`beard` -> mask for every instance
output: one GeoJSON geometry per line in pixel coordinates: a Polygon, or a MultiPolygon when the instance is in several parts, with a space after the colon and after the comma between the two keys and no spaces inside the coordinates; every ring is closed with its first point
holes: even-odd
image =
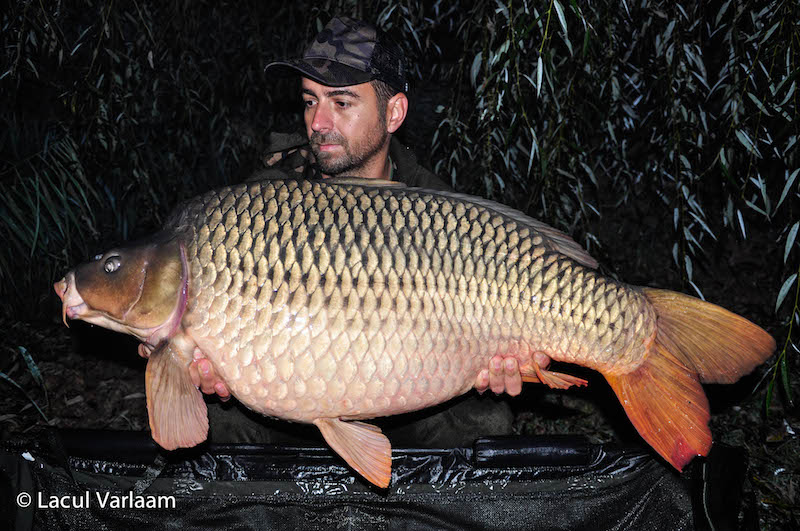
{"type": "Polygon", "coordinates": [[[314,131],[309,139],[311,149],[315,157],[316,164],[323,174],[331,176],[344,175],[360,176],[360,170],[383,148],[389,133],[379,119],[377,125],[369,133],[362,136],[362,138],[349,140],[340,134],[335,132],[324,134],[314,131]],[[318,148],[322,144],[336,144],[341,146],[343,153],[334,154],[329,152],[323,152],[318,148]]]}

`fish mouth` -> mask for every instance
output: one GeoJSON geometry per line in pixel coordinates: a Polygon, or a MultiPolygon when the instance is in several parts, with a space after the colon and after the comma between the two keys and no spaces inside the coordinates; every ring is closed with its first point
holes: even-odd
{"type": "Polygon", "coordinates": [[[144,331],[130,327],[108,315],[91,307],[79,293],[76,284],[74,271],[70,271],[64,278],[54,284],[54,288],[56,293],[62,301],[62,319],[65,325],[69,327],[67,319],[74,320],[82,320],[92,325],[96,325],[116,331],[131,334],[144,342],[150,331],[144,331]]]}
{"type": "Polygon", "coordinates": [[[171,337],[179,330],[188,300],[188,288],[189,274],[188,263],[183,244],[180,244],[180,254],[182,273],[181,285],[173,311],[165,322],[154,327],[142,328],[128,322],[125,314],[120,319],[100,309],[92,307],[80,294],[76,285],[75,270],[69,272],[53,286],[56,293],[62,301],[62,319],[65,325],[69,327],[67,319],[79,319],[91,324],[134,336],[144,343],[154,346],[162,341],[171,337]]]}
{"type": "Polygon", "coordinates": [[[70,271],[64,278],[54,284],[54,288],[56,293],[62,301],[62,319],[65,325],[69,327],[67,319],[79,319],[90,311],[88,306],[78,292],[75,286],[75,278],[74,271],[70,271]]]}

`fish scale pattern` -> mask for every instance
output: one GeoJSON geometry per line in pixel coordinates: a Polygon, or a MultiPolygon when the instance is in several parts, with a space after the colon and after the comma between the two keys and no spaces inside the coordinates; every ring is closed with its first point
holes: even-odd
{"type": "Polygon", "coordinates": [[[604,277],[564,255],[547,236],[485,203],[414,189],[351,186],[294,180],[253,182],[212,192],[184,204],[175,231],[183,235],[190,270],[188,306],[182,324],[241,402],[262,413],[305,422],[322,417],[368,418],[425,408],[467,391],[490,357],[498,353],[529,359],[534,351],[543,351],[554,359],[605,369],[633,370],[640,363],[655,323],[652,310],[640,292],[604,277]]]}

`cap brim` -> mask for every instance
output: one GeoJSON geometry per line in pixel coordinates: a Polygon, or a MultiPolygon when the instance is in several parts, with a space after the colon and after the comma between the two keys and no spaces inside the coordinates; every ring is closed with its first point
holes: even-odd
{"type": "Polygon", "coordinates": [[[374,74],[362,71],[344,64],[326,59],[299,59],[286,61],[278,61],[270,63],[265,67],[265,72],[269,72],[281,77],[286,77],[299,74],[326,86],[339,87],[355,85],[367,82],[377,78],[374,74]]]}

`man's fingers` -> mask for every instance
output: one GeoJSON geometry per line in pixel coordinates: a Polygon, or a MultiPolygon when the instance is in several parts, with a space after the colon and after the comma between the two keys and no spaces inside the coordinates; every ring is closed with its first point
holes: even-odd
{"type": "Polygon", "coordinates": [[[489,360],[489,368],[481,370],[476,378],[474,386],[479,393],[483,393],[486,389],[491,389],[494,394],[500,394],[504,392],[512,396],[520,394],[522,387],[522,378],[519,363],[517,359],[513,357],[506,358],[501,355],[496,355],[489,360]]]}
{"type": "Polygon", "coordinates": [[[217,381],[210,362],[207,358],[196,361],[200,377],[200,388],[203,393],[208,394],[215,394],[215,384],[217,381]]]}
{"type": "Polygon", "coordinates": [[[512,396],[520,394],[522,387],[522,379],[519,367],[518,360],[515,358],[508,358],[504,360],[504,380],[505,392],[512,396]]]}
{"type": "Polygon", "coordinates": [[[486,391],[489,387],[489,369],[483,369],[478,375],[475,382],[474,386],[478,393],[481,394],[486,391]]]}
{"type": "Polygon", "coordinates": [[[504,370],[503,367],[503,356],[497,355],[490,359],[489,366],[489,381],[491,389],[495,394],[501,394],[506,390],[504,370]]]}
{"type": "Polygon", "coordinates": [[[216,393],[221,401],[225,402],[225,401],[229,400],[230,396],[230,392],[225,384],[221,381],[217,381],[214,387],[216,393]]]}
{"type": "Polygon", "coordinates": [[[204,394],[215,394],[214,384],[217,381],[213,375],[210,363],[207,359],[195,359],[190,364],[189,368],[190,374],[193,384],[199,388],[204,394]]]}
{"type": "Polygon", "coordinates": [[[205,358],[196,358],[189,364],[189,371],[192,383],[200,389],[205,394],[217,394],[221,401],[227,401],[230,397],[230,391],[225,383],[217,377],[209,360],[205,358]]]}
{"type": "Polygon", "coordinates": [[[147,347],[144,343],[140,343],[138,346],[137,351],[140,356],[146,359],[148,359],[152,351],[152,349],[147,347]]]}

